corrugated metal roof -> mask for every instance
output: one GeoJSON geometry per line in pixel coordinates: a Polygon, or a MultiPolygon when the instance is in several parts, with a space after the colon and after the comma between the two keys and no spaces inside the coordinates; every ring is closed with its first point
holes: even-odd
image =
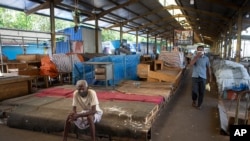
{"type": "MultiPolygon", "coordinates": [[[[209,37],[212,39],[205,39],[205,41],[211,42],[211,40],[218,40],[221,36],[226,34],[231,27],[229,25],[234,25],[233,32],[233,36],[237,31],[237,25],[239,13],[242,13],[242,31],[249,27],[249,18],[250,4],[249,0],[206,0],[194,0],[194,4],[190,4],[190,0],[175,0],[178,5],[176,6],[171,6],[163,7],[158,0],[84,0],[76,0],[79,2],[75,4],[75,0],[55,0],[54,7],[56,19],[57,18],[73,21],[72,12],[77,8],[80,12],[80,19],[81,23],[95,24],[94,19],[98,18],[99,27],[104,28],[119,30],[122,24],[122,31],[134,34],[138,31],[139,36],[144,36],[149,32],[150,37],[160,37],[166,39],[172,39],[174,29],[183,29],[183,27],[169,14],[167,10],[180,9],[183,13],[183,15],[174,15],[177,17],[186,17],[188,23],[190,23],[197,37],[201,34],[205,37],[209,37]]],[[[50,15],[50,0],[0,0],[0,6],[23,11],[29,14],[33,13],[45,15],[50,15]]]]}

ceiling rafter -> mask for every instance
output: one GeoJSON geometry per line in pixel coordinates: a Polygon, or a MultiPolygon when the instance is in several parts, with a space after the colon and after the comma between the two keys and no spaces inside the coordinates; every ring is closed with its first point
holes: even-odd
{"type": "Polygon", "coordinates": [[[145,24],[136,28],[134,28],[130,30],[126,31],[126,33],[137,30],[138,29],[139,30],[143,28],[147,27],[151,25],[155,25],[153,24],[157,23],[170,20],[172,19],[176,20],[174,18],[182,16],[178,14],[179,15],[173,15],[175,16],[168,17],[155,21],[154,21],[150,23],[145,24]]]}
{"type": "Polygon", "coordinates": [[[204,0],[210,3],[213,3],[217,5],[221,5],[220,6],[229,8],[233,10],[238,10],[240,7],[231,2],[218,0],[204,0]]]}
{"type": "MultiPolygon", "coordinates": [[[[62,8],[62,7],[67,8],[71,11],[72,11],[76,8],[72,5],[69,5],[61,3],[57,5],[57,7],[62,8]]],[[[81,13],[86,14],[90,16],[94,15],[90,12],[85,10],[84,10],[80,8],[77,9],[80,10],[81,13]]]]}
{"type": "MultiPolygon", "coordinates": [[[[29,15],[36,12],[37,11],[42,9],[46,9],[50,7],[51,0],[46,0],[45,2],[33,8],[28,10],[26,8],[24,11],[26,15],[29,15]]],[[[56,5],[62,2],[62,0],[53,0],[54,4],[56,5]]]]}
{"type": "Polygon", "coordinates": [[[95,18],[99,19],[107,14],[109,14],[113,11],[118,9],[123,8],[126,6],[137,2],[139,0],[131,0],[129,1],[124,3],[117,6],[111,8],[107,10],[101,12],[101,13],[93,15],[92,16],[87,18],[82,21],[83,22],[90,20],[94,20],[95,18]]]}
{"type": "MultiPolygon", "coordinates": [[[[147,6],[149,5],[144,4],[139,2],[140,4],[144,6],[147,10],[148,11],[152,10],[147,6]]],[[[154,12],[155,16],[156,16],[160,19],[164,17],[159,16],[158,12],[157,11],[155,14],[154,12]]],[[[151,20],[150,22],[152,22],[151,20]]],[[[156,23],[156,25],[157,25],[157,24],[156,23]]]]}
{"type": "MultiPolygon", "coordinates": [[[[176,22],[174,21],[175,20],[171,21],[167,23],[166,22],[163,26],[154,26],[157,28],[153,28],[147,31],[151,33],[153,32],[161,29],[165,30],[163,32],[163,33],[166,32],[170,31],[169,30],[177,29],[179,28],[175,28],[174,25],[170,24],[176,22]],[[169,28],[165,25],[166,24],[171,26],[171,29],[167,29],[169,28]]],[[[172,31],[171,30],[171,32],[172,32],[172,31]]],[[[159,34],[160,34],[160,33],[159,32],[159,34]]],[[[161,32],[161,34],[162,34],[162,33],[161,32]]]]}
{"type": "Polygon", "coordinates": [[[191,11],[201,13],[208,16],[213,17],[217,17],[215,18],[221,19],[225,21],[231,20],[227,18],[222,15],[217,13],[211,12],[206,11],[193,8],[181,6],[171,5],[169,6],[168,6],[163,7],[167,10],[178,9],[191,11]]]}
{"type": "MultiPolygon", "coordinates": [[[[151,15],[161,11],[164,10],[163,8],[161,9],[155,9],[151,11],[147,12],[146,13],[133,18],[125,21],[126,22],[131,22],[138,19],[151,15]]],[[[106,28],[106,29],[110,29],[114,27],[116,27],[120,25],[120,23],[117,23],[113,25],[106,28]]]]}

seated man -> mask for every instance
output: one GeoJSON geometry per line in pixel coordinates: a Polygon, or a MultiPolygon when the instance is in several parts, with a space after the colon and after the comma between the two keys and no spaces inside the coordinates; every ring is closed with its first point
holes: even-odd
{"type": "Polygon", "coordinates": [[[65,124],[63,137],[63,141],[67,141],[67,138],[71,123],[72,122],[80,129],[85,129],[89,127],[90,126],[92,141],[95,141],[95,123],[100,121],[103,113],[99,106],[99,102],[95,91],[91,89],[88,89],[88,85],[86,81],[84,80],[78,80],[76,84],[77,89],[74,91],[73,96],[73,102],[72,104],[73,108],[73,112],[68,115],[67,119],[65,124]],[[76,107],[77,105],[81,107],[82,109],[82,111],[81,112],[77,112],[76,107]]]}

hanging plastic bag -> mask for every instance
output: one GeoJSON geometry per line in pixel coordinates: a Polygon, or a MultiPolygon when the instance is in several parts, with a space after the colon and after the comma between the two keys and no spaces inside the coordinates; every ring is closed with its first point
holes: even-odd
{"type": "Polygon", "coordinates": [[[205,87],[206,90],[209,91],[210,91],[210,84],[208,82],[205,87]]]}

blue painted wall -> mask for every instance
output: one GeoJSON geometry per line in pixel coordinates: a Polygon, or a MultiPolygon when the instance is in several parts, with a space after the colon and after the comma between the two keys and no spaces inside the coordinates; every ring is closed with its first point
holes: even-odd
{"type": "MultiPolygon", "coordinates": [[[[16,60],[16,56],[22,54],[24,54],[24,51],[22,47],[20,46],[2,46],[2,52],[4,56],[8,57],[8,60],[16,60]]],[[[26,48],[26,54],[45,54],[45,49],[42,44],[39,44],[37,47],[37,44],[31,44],[33,43],[29,44],[28,45],[26,48]]],[[[49,54],[51,53],[51,49],[50,48],[47,50],[49,54]]]]}

